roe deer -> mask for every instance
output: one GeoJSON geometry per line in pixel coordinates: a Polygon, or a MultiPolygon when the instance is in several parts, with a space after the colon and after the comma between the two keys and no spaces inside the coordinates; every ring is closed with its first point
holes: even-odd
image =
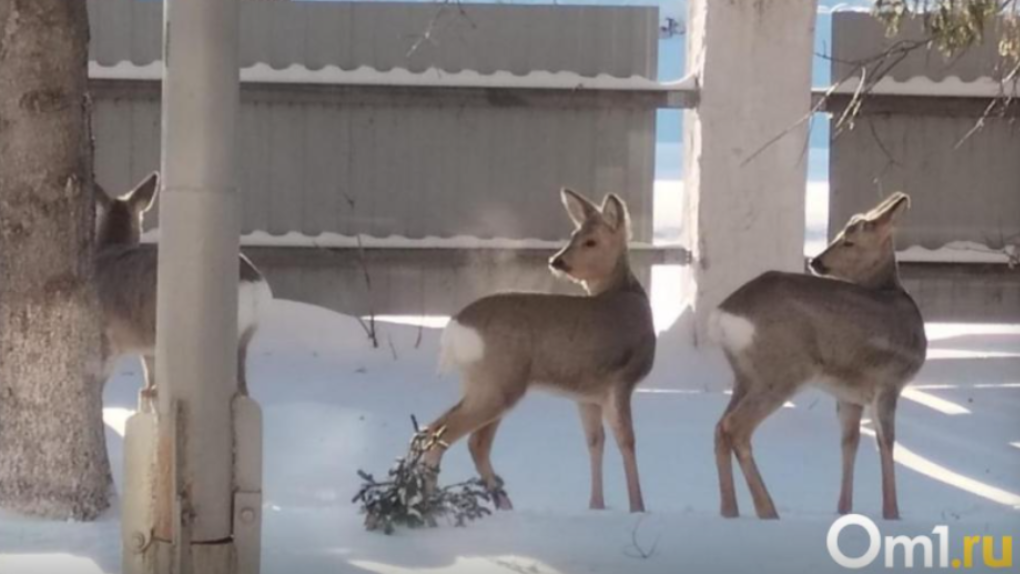
{"type": "MultiPolygon", "coordinates": [[[[154,363],[156,330],[157,269],[157,249],[155,245],[142,245],[140,241],[144,214],[154,202],[158,191],[158,173],[152,173],[131,191],[118,198],[111,198],[100,186],[96,185],[97,217],[96,221],[97,263],[96,272],[103,327],[101,380],[105,383],[118,359],[124,355],[133,354],[142,356],[146,384],[142,397],[151,400],[156,390],[154,363]]],[[[260,316],[272,299],[272,293],[263,276],[247,258],[239,255],[239,343],[237,361],[239,391],[247,395],[246,366],[247,348],[257,329],[260,316]]]]}
{"type": "Polygon", "coordinates": [[[908,196],[897,192],[866,214],[855,215],[822,253],[810,261],[811,270],[821,276],[768,272],[742,286],[720,305],[712,320],[713,334],[722,347],[736,377],[732,397],[715,431],[715,449],[720,484],[722,516],[738,516],[731,457],[736,456],[748,484],[759,518],[779,518],[756,465],[751,448],[751,437],[758,425],[804,385],[813,384],[835,396],[842,433],[842,482],[837,512],[846,514],[852,511],[853,476],[863,407],[871,406],[881,458],[884,519],[895,519],[899,517],[894,474],[895,409],[900,392],[924,364],[927,344],[924,324],[916,304],[900,283],[895,255],[893,231],[898,218],[910,204],[908,196]]]}
{"type": "MultiPolygon", "coordinates": [[[[560,196],[575,228],[568,244],[549,260],[550,269],[583,285],[588,296],[516,293],[497,294],[475,301],[452,318],[442,337],[441,365],[458,369],[462,377],[462,400],[428,427],[433,430],[444,429],[443,440],[449,445],[471,432],[469,449],[476,467],[487,488],[493,492],[498,509],[513,508],[490,461],[491,446],[502,418],[533,386],[564,395],[577,401],[590,455],[591,489],[590,508],[603,509],[602,462],[604,442],[603,417],[613,431],[624,461],[631,512],[644,511],[637,467],[630,398],[636,385],[648,374],[653,365],[656,342],[648,296],[631,271],[628,260],[629,218],[623,201],[613,194],[606,196],[601,208],[571,190],[563,189],[560,196]]],[[[435,449],[427,453],[425,462],[438,472],[442,449],[435,449]]]]}

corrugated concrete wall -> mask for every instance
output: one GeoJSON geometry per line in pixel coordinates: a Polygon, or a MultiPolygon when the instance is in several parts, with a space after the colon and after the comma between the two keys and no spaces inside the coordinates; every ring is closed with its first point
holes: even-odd
{"type": "MultiPolygon", "coordinates": [[[[904,105],[892,111],[883,108],[872,113],[866,102],[854,129],[835,134],[831,143],[830,186],[830,233],[836,233],[852,214],[868,209],[879,199],[898,189],[908,192],[915,200],[898,236],[898,247],[917,245],[935,249],[953,241],[972,241],[1000,249],[1005,242],[1020,242],[1020,124],[1015,117],[987,117],[981,130],[973,130],[987,102],[972,103],[963,98],[930,100],[919,106],[904,105]]],[[[833,16],[833,80],[841,79],[852,69],[845,62],[860,61],[883,51],[894,42],[919,36],[918,23],[907,23],[899,37],[886,38],[883,25],[867,14],[842,12],[833,16]]],[[[996,77],[998,35],[991,29],[982,46],[950,61],[938,53],[919,49],[894,68],[890,76],[902,81],[918,76],[941,80],[952,75],[969,82],[983,76],[996,77]]]]}
{"type": "MultiPolygon", "coordinates": [[[[265,63],[277,69],[300,63],[314,70],[330,64],[348,71],[364,65],[384,71],[396,67],[420,72],[432,66],[448,72],[467,70],[489,73],[502,70],[523,74],[533,70],[570,71],[589,77],[602,73],[620,77],[655,77],[657,68],[658,10],[653,7],[569,6],[399,2],[307,2],[259,3],[241,2],[241,66],[265,63]]],[[[131,0],[88,0],[91,29],[90,59],[108,66],[124,60],[143,65],[161,59],[162,3],[131,0]]]]}
{"type": "MultiPolygon", "coordinates": [[[[242,224],[244,232],[263,230],[275,235],[296,232],[314,236],[324,232],[412,237],[469,235],[483,237],[558,239],[566,232],[558,198],[559,187],[569,186],[596,197],[613,191],[625,197],[632,212],[636,240],[651,239],[655,111],[629,107],[534,107],[443,104],[411,105],[381,91],[372,103],[356,102],[317,87],[303,94],[296,88],[245,85],[242,91],[240,129],[242,224]]],[[[110,191],[127,189],[159,164],[159,104],[157,86],[145,87],[107,87],[95,89],[96,177],[110,191]]]]}
{"type": "MultiPolygon", "coordinates": [[[[866,100],[854,129],[833,135],[830,153],[830,236],[838,232],[852,214],[870,209],[879,199],[898,189],[909,193],[914,201],[897,234],[898,248],[918,245],[935,250],[955,241],[972,241],[998,250],[1007,244],[1020,244],[1020,128],[1015,111],[1005,117],[989,116],[980,130],[973,129],[990,101],[976,98],[901,97],[866,100]]],[[[1020,322],[1020,270],[1003,265],[901,263],[901,274],[905,287],[912,293],[927,321],[1020,322]]],[[[997,50],[998,32],[990,29],[983,44],[950,61],[937,52],[916,49],[891,71],[890,77],[902,82],[918,77],[939,81],[974,81],[983,77],[999,78],[997,50]]],[[[881,52],[897,41],[920,38],[918,22],[907,22],[899,36],[887,38],[883,26],[867,13],[836,13],[833,25],[833,81],[842,80],[853,68],[848,62],[860,62],[881,52]]]]}
{"type": "MultiPolygon", "coordinates": [[[[413,237],[470,235],[474,236],[555,239],[566,233],[556,194],[565,185],[593,195],[620,192],[631,206],[636,240],[651,239],[655,111],[621,101],[609,106],[567,96],[548,105],[474,98],[466,101],[437,101],[402,88],[354,94],[342,86],[245,84],[242,89],[240,135],[243,230],[316,235],[325,232],[413,237]]],[[[654,77],[656,66],[657,9],[647,8],[295,2],[242,4],[242,64],[266,62],[279,69],[288,65],[392,68],[529,72],[535,70],[654,77]]],[[[125,189],[159,164],[159,91],[154,82],[94,81],[97,178],[110,190],[125,189]]],[[[90,0],[93,30],[92,58],[105,66],[124,60],[143,65],[159,58],[160,4],[124,0],[90,0]]]]}
{"type": "MultiPolygon", "coordinates": [[[[444,249],[368,250],[363,253],[354,250],[308,249],[247,247],[243,250],[268,277],[276,297],[310,303],[354,316],[383,315],[429,316],[454,314],[476,298],[504,291],[580,294],[582,289],[577,285],[554,277],[546,265],[552,250],[502,250],[482,249],[457,251],[444,249]]],[[[649,252],[632,253],[633,270],[643,285],[650,289],[652,264],[655,256],[649,252]]]]}
{"type": "MultiPolygon", "coordinates": [[[[889,37],[884,25],[867,12],[851,11],[838,11],[833,14],[832,39],[832,80],[836,81],[853,72],[855,67],[853,63],[865,60],[903,41],[921,40],[925,38],[921,22],[912,19],[904,20],[897,35],[889,37]]],[[[938,80],[953,76],[965,81],[972,81],[981,77],[1001,78],[1004,71],[998,64],[999,23],[995,23],[986,31],[984,41],[963,53],[948,59],[936,51],[929,52],[923,49],[911,51],[890,71],[889,76],[901,81],[920,76],[938,80]]]]}
{"type": "Polygon", "coordinates": [[[1009,323],[1020,323],[1020,270],[1010,270],[1003,265],[966,264],[900,264],[901,278],[905,288],[911,293],[926,320],[932,322],[1009,323]]]}
{"type": "Polygon", "coordinates": [[[897,240],[899,247],[920,245],[933,250],[953,241],[971,241],[998,249],[1007,241],[1020,242],[1020,126],[1006,119],[990,119],[983,129],[967,137],[978,118],[948,115],[942,116],[866,115],[857,120],[856,129],[842,133],[832,141],[830,156],[830,232],[838,232],[852,214],[867,210],[893,191],[904,190],[914,199],[909,214],[904,220],[897,240]]]}

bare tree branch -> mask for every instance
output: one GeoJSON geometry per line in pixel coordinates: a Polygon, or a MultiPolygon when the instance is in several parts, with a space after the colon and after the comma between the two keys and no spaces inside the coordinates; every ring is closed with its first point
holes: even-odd
{"type": "Polygon", "coordinates": [[[1000,18],[1005,28],[998,50],[1004,61],[1010,66],[1000,82],[1000,93],[988,106],[972,128],[954,147],[958,148],[983,127],[989,118],[999,111],[1004,117],[1020,91],[1020,0],[875,0],[873,14],[885,23],[891,35],[897,32],[903,19],[909,16],[917,16],[923,20],[924,37],[916,39],[900,39],[875,55],[855,61],[838,59],[826,54],[814,54],[819,57],[849,66],[850,70],[828,88],[807,114],[767,141],[741,162],[742,166],[749,163],[774,144],[809,120],[816,113],[827,107],[838,89],[851,80],[857,77],[857,85],[835,123],[833,137],[837,137],[846,129],[852,129],[863,108],[866,98],[872,94],[876,86],[910,55],[918,50],[938,47],[948,56],[958,58],[982,39],[986,25],[995,18],[1000,18]]]}
{"type": "Polygon", "coordinates": [[[632,558],[646,560],[654,556],[656,552],[659,541],[661,537],[661,533],[657,536],[650,546],[646,549],[640,541],[638,534],[639,530],[647,515],[643,515],[639,517],[631,531],[631,544],[624,551],[625,555],[632,558]]]}
{"type": "MultiPolygon", "coordinates": [[[[357,319],[371,342],[374,348],[379,348],[378,332],[377,334],[373,297],[372,295],[373,291],[372,283],[367,261],[367,256],[360,232],[355,234],[357,245],[357,256],[359,265],[361,269],[365,285],[369,303],[369,313],[367,323],[360,315],[357,319]]],[[[349,194],[343,193],[352,214],[356,212],[356,202],[349,194]]]]}
{"type": "Polygon", "coordinates": [[[464,7],[459,0],[450,1],[444,0],[440,5],[432,19],[431,18],[425,29],[421,34],[416,35],[416,40],[405,54],[405,58],[410,58],[425,44],[437,45],[435,37],[445,26],[443,21],[451,6],[455,6],[457,15],[467,21],[472,29],[478,28],[476,24],[470,17],[464,7]]]}

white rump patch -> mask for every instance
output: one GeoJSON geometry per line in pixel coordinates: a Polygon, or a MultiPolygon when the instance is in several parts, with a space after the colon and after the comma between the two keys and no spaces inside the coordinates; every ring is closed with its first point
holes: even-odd
{"type": "Polygon", "coordinates": [[[755,334],[755,326],[749,319],[723,311],[717,310],[712,313],[709,322],[709,333],[712,340],[731,352],[737,353],[748,347],[753,342],[755,334]]]}
{"type": "Polygon", "coordinates": [[[452,369],[481,360],[484,356],[485,344],[481,336],[477,330],[463,325],[454,319],[448,323],[442,334],[440,344],[441,348],[440,353],[439,366],[440,372],[448,372],[452,369]]]}
{"type": "Polygon", "coordinates": [[[255,282],[240,282],[238,294],[238,333],[240,337],[248,330],[257,326],[262,315],[268,310],[273,298],[272,292],[267,282],[263,280],[255,282]]]}

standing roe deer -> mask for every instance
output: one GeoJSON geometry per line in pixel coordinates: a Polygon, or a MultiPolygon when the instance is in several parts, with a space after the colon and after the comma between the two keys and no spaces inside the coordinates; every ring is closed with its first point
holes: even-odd
{"type": "Polygon", "coordinates": [[[870,405],[875,422],[882,469],[883,515],[887,520],[899,518],[894,472],[895,410],[900,392],[924,364],[927,344],[924,324],[916,304],[900,283],[892,234],[897,220],[910,204],[908,196],[897,192],[866,214],[854,216],[821,254],[810,262],[811,270],[822,276],[768,272],[742,286],[720,305],[713,319],[714,336],[721,345],[736,377],[732,397],[716,429],[715,447],[721,494],[721,514],[727,518],[739,515],[733,482],[732,455],[736,454],[760,518],[779,518],[752,456],[751,437],[758,425],[803,386],[812,383],[834,395],[842,431],[842,483],[837,512],[851,513],[854,464],[860,437],[860,424],[863,408],[870,405]]]}
{"type": "MultiPolygon", "coordinates": [[[[442,439],[449,445],[471,432],[469,449],[478,472],[494,495],[498,509],[513,508],[490,461],[490,451],[501,419],[533,386],[567,396],[577,402],[588,445],[591,467],[591,509],[604,509],[602,470],[604,440],[603,417],[607,420],[623,456],[631,512],[644,511],[637,467],[630,398],[636,385],[648,374],[654,361],[655,336],[648,296],[630,270],[628,258],[629,220],[624,202],[614,194],[607,195],[601,208],[569,189],[561,190],[562,202],[576,227],[567,245],[549,260],[550,269],[582,284],[589,296],[513,293],[499,294],[475,301],[452,318],[442,337],[441,365],[458,369],[462,377],[463,395],[460,402],[428,426],[432,430],[444,429],[442,439]]],[[[430,450],[424,461],[438,472],[443,449],[430,450]]]]}
{"type": "MultiPolygon", "coordinates": [[[[140,243],[144,213],[153,205],[158,191],[158,173],[152,173],[131,191],[118,198],[111,198],[100,186],[96,186],[97,217],[96,221],[97,265],[96,272],[103,327],[101,380],[105,382],[120,356],[131,354],[142,356],[146,385],[141,395],[146,399],[152,399],[156,389],[154,362],[155,354],[157,283],[157,249],[155,245],[144,245],[140,243]]],[[[239,391],[247,395],[246,366],[247,348],[257,329],[260,316],[272,299],[272,293],[263,276],[247,258],[240,254],[239,261],[238,327],[239,339],[237,366],[239,391]]]]}

